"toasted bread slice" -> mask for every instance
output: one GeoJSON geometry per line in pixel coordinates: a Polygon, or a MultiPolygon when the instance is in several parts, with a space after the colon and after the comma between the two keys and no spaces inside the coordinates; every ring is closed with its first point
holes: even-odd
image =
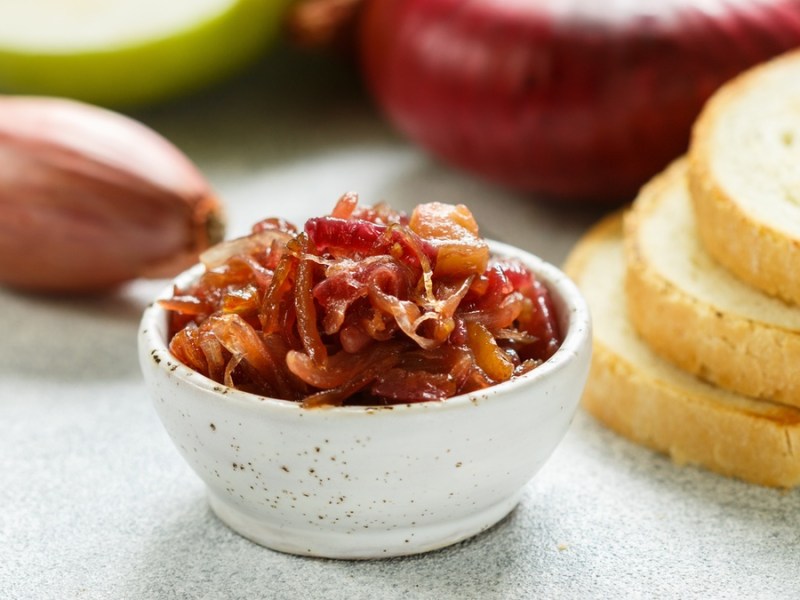
{"type": "Polygon", "coordinates": [[[736,276],[767,293],[800,306],[800,52],[792,52],[745,73],[720,89],[709,101],[695,124],[690,147],[690,186],[701,239],[710,254],[736,276]]]}
{"type": "Polygon", "coordinates": [[[582,402],[587,411],[610,428],[633,441],[667,454],[677,463],[698,465],[719,473],[762,485],[789,488],[800,484],[800,409],[751,399],[722,390],[684,372],[658,356],[637,335],[629,320],[623,290],[625,272],[621,217],[616,213],[597,224],[575,247],[566,262],[565,269],[585,295],[593,315],[594,331],[594,351],[591,371],[582,402]]]}
{"type": "Polygon", "coordinates": [[[800,406],[800,307],[789,305],[744,283],[714,261],[699,242],[687,184],[686,161],[679,160],[645,186],[639,194],[625,220],[625,243],[627,268],[626,291],[631,321],[638,332],[655,351],[683,369],[728,390],[747,396],[800,406]]]}

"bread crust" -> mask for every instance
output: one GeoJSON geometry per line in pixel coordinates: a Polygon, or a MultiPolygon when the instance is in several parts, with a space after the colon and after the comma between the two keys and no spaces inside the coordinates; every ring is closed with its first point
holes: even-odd
{"type": "Polygon", "coordinates": [[[600,343],[596,343],[588,383],[582,399],[582,406],[592,415],[611,429],[630,440],[670,456],[675,463],[701,466],[720,474],[771,487],[791,488],[800,484],[800,424],[783,422],[737,410],[727,410],[708,398],[687,392],[667,381],[656,380],[622,359],[600,343]]]}
{"type": "MultiPolygon", "coordinates": [[[[633,333],[628,334],[636,357],[630,360],[614,349],[608,330],[612,321],[607,315],[595,313],[599,303],[592,301],[599,291],[588,288],[587,275],[593,268],[612,273],[609,263],[597,258],[601,244],[622,245],[622,213],[616,213],[599,222],[575,245],[563,268],[586,294],[596,324],[592,364],[582,401],[584,409],[605,425],[630,440],[668,455],[678,464],[698,465],[718,473],[761,485],[788,488],[800,485],[800,410],[782,405],[753,400],[722,391],[678,371],[652,353],[633,333]],[[648,364],[657,364],[654,370],[648,364]]],[[[617,293],[623,303],[621,274],[619,283],[611,282],[606,293],[617,293]]]]}
{"type": "MultiPolygon", "coordinates": [[[[800,52],[792,52],[750,70],[719,89],[707,103],[694,125],[689,152],[689,184],[697,220],[699,237],[707,250],[716,260],[737,277],[764,292],[800,306],[800,231],[793,234],[784,230],[780,231],[743,206],[734,191],[730,190],[714,168],[716,154],[715,131],[731,126],[731,106],[769,83],[763,81],[765,77],[785,69],[791,76],[800,79],[800,52]]],[[[755,114],[752,121],[754,129],[764,124],[755,114]]],[[[785,102],[798,102],[791,94],[785,94],[785,102]]],[[[781,89],[774,89],[775,96],[781,98],[781,89]]],[[[755,161],[751,168],[759,169],[755,161]]],[[[742,153],[748,152],[748,148],[741,148],[742,153]]],[[[796,134],[800,139],[800,130],[796,134]]]]}
{"type": "MultiPolygon", "coordinates": [[[[631,322],[639,333],[656,352],[677,366],[722,388],[744,395],[800,407],[800,330],[781,327],[777,324],[726,311],[715,304],[694,295],[678,282],[669,278],[648,260],[643,224],[650,218],[660,202],[667,202],[676,194],[686,194],[686,162],[681,159],[644,187],[625,219],[625,249],[627,269],[625,291],[631,322]]],[[[675,252],[686,250],[676,243],[675,252]]]]}

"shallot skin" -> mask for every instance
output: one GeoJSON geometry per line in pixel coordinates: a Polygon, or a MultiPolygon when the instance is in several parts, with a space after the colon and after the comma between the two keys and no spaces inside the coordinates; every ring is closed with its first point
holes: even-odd
{"type": "Polygon", "coordinates": [[[200,252],[222,239],[226,225],[222,202],[192,161],[164,137],[134,119],[115,112],[76,101],[50,97],[0,96],[0,284],[38,293],[77,294],[104,292],[134,278],[172,276],[196,262],[200,252]]]}
{"type": "Polygon", "coordinates": [[[513,189],[537,193],[548,199],[613,204],[630,200],[642,184],[687,148],[692,123],[711,92],[737,73],[800,44],[800,0],[770,0],[759,2],[740,0],[609,0],[604,2],[551,0],[367,0],[360,20],[360,62],[369,88],[377,103],[398,130],[443,161],[513,189]]]}

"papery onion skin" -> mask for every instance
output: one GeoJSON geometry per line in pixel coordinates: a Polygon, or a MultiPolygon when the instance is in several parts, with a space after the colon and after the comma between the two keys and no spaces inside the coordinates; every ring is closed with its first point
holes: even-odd
{"type": "Polygon", "coordinates": [[[611,204],[629,201],[644,182],[686,149],[692,123],[707,98],[721,84],[748,67],[800,45],[800,0],[617,0],[566,0],[366,0],[361,18],[359,52],[365,80],[377,103],[400,132],[444,161],[514,189],[531,192],[549,200],[611,204]]]}
{"type": "Polygon", "coordinates": [[[225,218],[222,203],[198,168],[173,144],[143,124],[121,114],[75,101],[46,97],[0,96],[0,283],[28,291],[47,293],[93,293],[104,291],[135,278],[173,276],[196,262],[200,253],[223,238],[225,218]]]}

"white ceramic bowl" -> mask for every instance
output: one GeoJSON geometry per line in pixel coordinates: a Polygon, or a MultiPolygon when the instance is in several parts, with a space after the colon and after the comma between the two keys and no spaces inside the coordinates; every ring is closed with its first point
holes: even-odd
{"type": "MultiPolygon", "coordinates": [[[[166,344],[166,312],[154,303],[143,314],[138,341],[141,367],[162,423],[186,461],[206,485],[210,504],[216,515],[236,532],[269,548],[296,554],[338,558],[376,558],[424,552],[453,544],[493,526],[516,506],[524,488],[563,438],[575,413],[587,375],[591,351],[590,313],[579,291],[563,272],[530,254],[502,244],[492,243],[493,253],[520,258],[550,289],[566,335],[561,348],[546,362],[522,377],[484,390],[442,401],[384,407],[349,407],[306,409],[294,402],[257,396],[229,389],[185,367],[170,354],[166,344]]],[[[176,278],[183,286],[200,272],[197,267],[176,278]]]]}

